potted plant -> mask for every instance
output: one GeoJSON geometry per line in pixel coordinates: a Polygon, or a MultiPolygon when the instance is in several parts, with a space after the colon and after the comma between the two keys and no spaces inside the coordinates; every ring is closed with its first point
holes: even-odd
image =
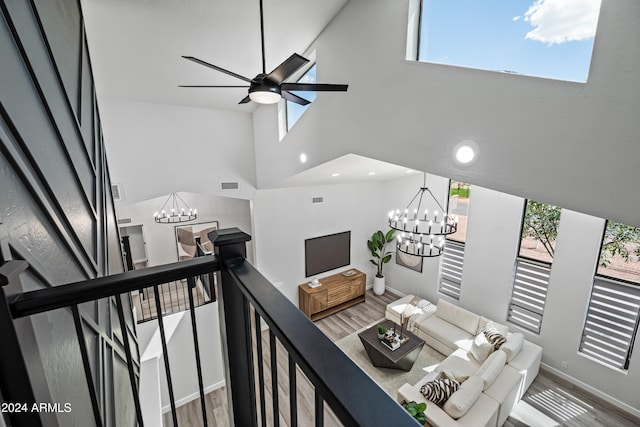
{"type": "Polygon", "coordinates": [[[413,417],[421,425],[425,425],[427,420],[424,411],[426,410],[427,404],[423,402],[419,403],[411,401],[403,405],[404,407],[413,417]]]}
{"type": "Polygon", "coordinates": [[[376,295],[380,295],[384,294],[385,288],[385,280],[382,273],[384,264],[388,263],[391,259],[392,255],[392,251],[386,251],[386,245],[393,241],[395,230],[391,229],[385,234],[379,230],[372,234],[372,238],[366,242],[373,258],[369,261],[377,268],[373,283],[373,291],[376,295]]]}
{"type": "Polygon", "coordinates": [[[378,337],[379,339],[383,339],[384,338],[384,334],[387,332],[387,328],[379,324],[378,326],[377,324],[378,337]]]}

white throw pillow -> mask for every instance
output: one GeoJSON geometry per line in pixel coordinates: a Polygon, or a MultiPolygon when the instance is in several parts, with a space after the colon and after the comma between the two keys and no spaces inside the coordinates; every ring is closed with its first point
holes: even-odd
{"type": "Polygon", "coordinates": [[[488,341],[484,333],[480,333],[473,338],[470,352],[472,357],[480,364],[482,364],[494,350],[493,344],[488,341]]]}
{"type": "Polygon", "coordinates": [[[506,362],[506,354],[501,351],[497,351],[492,353],[481,366],[476,373],[475,376],[481,378],[484,383],[484,390],[491,386],[497,377],[502,371],[506,362]]]}
{"type": "Polygon", "coordinates": [[[464,382],[460,387],[444,404],[443,408],[448,415],[455,419],[459,418],[465,414],[477,400],[483,390],[484,383],[482,379],[474,375],[464,382]]]}
{"type": "Polygon", "coordinates": [[[518,355],[522,348],[524,343],[524,334],[517,332],[509,335],[506,342],[500,346],[500,350],[506,353],[506,362],[509,363],[518,355]]]}

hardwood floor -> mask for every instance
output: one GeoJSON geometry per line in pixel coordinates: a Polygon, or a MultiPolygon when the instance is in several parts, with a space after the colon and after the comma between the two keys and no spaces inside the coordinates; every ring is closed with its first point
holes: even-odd
{"type": "MultiPolygon", "coordinates": [[[[563,426],[626,427],[640,426],[640,419],[635,418],[597,397],[545,371],[541,371],[516,409],[505,423],[505,427],[520,427],[524,426],[541,427],[563,426]]],[[[367,301],[315,322],[318,327],[334,342],[384,317],[386,305],[400,297],[389,292],[377,297],[369,290],[366,295],[367,301]]],[[[288,359],[283,347],[277,342],[277,377],[280,426],[290,426],[289,399],[288,359]]],[[[298,368],[297,379],[298,426],[314,426],[314,415],[313,387],[298,368]]],[[[209,426],[229,426],[226,391],[224,387],[206,395],[207,415],[209,426]]],[[[265,330],[262,334],[263,361],[265,379],[266,427],[273,424],[269,345],[269,332],[265,330]]],[[[199,398],[177,409],[179,426],[202,426],[200,403],[199,398]]],[[[342,425],[325,405],[324,426],[337,426],[342,425]]],[[[170,414],[164,414],[165,426],[173,426],[170,414]]]]}

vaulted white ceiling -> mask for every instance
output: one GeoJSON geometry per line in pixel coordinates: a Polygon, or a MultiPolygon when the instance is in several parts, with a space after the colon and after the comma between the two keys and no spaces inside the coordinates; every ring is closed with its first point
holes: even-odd
{"type": "MultiPolygon", "coordinates": [[[[237,105],[246,95],[246,89],[202,89],[178,88],[179,84],[236,85],[244,83],[227,75],[183,59],[180,55],[191,55],[252,79],[261,69],[259,0],[82,0],[90,50],[98,96],[111,98],[247,112],[253,112],[256,104],[237,105]]],[[[264,0],[266,65],[267,73],[295,52],[302,54],[322,30],[345,4],[347,0],[264,0]]]]}

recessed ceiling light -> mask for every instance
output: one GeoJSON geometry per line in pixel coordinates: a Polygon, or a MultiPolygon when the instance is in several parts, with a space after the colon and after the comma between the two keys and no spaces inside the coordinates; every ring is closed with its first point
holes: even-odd
{"type": "Polygon", "coordinates": [[[301,153],[299,157],[301,163],[306,163],[307,159],[307,157],[305,153],[301,153]]]}
{"type": "Polygon", "coordinates": [[[373,171],[371,172],[369,172],[368,175],[374,175],[377,173],[373,171]]]}
{"type": "Polygon", "coordinates": [[[457,144],[453,151],[453,155],[456,162],[461,165],[468,165],[475,161],[477,157],[478,151],[478,145],[474,141],[470,140],[464,140],[457,144]]]}
{"type": "Polygon", "coordinates": [[[336,177],[340,175],[339,173],[332,173],[331,175],[332,177],[336,177]]]}

